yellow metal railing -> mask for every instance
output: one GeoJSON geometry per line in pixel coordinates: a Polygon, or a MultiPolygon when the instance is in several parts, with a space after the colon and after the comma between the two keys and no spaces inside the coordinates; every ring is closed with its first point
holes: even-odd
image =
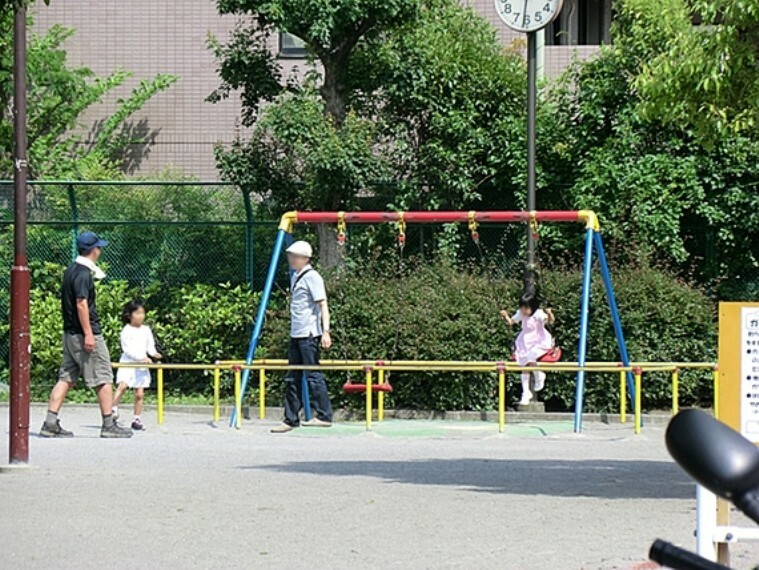
{"type": "MultiPolygon", "coordinates": [[[[597,373],[619,373],[620,423],[627,422],[627,373],[632,372],[635,379],[634,418],[634,430],[637,435],[642,427],[643,372],[670,372],[672,389],[672,414],[676,414],[679,408],[679,370],[684,369],[707,369],[713,371],[714,405],[715,417],[718,409],[719,373],[716,363],[706,362],[693,363],[637,362],[627,366],[611,362],[591,362],[582,367],[572,362],[543,363],[532,366],[521,366],[511,362],[473,361],[394,361],[372,360],[323,360],[319,366],[291,365],[284,360],[257,360],[249,366],[240,361],[219,361],[213,364],[173,364],[113,363],[113,368],[144,368],[157,370],[157,424],[162,424],[164,420],[164,370],[194,370],[213,373],[213,421],[218,422],[220,418],[221,403],[221,376],[223,371],[233,372],[234,400],[238,430],[242,425],[242,412],[241,373],[246,369],[259,372],[259,418],[265,420],[267,371],[311,370],[332,371],[359,371],[365,373],[365,420],[367,432],[371,430],[373,410],[373,373],[377,371],[379,384],[386,384],[385,372],[449,371],[454,372],[490,372],[498,375],[498,420],[499,432],[505,431],[506,411],[506,374],[540,370],[550,372],[576,372],[580,370],[597,373]]],[[[377,401],[378,406],[377,420],[384,421],[384,392],[379,391],[377,401]]]]}

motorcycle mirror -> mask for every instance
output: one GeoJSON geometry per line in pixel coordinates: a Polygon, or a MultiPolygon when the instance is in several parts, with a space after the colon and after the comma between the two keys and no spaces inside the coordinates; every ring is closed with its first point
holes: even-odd
{"type": "Polygon", "coordinates": [[[668,451],[675,460],[692,478],[718,496],[731,500],[735,505],[756,522],[759,523],[759,451],[756,446],[731,428],[702,411],[693,409],[680,411],[671,421],[666,432],[666,443],[668,451]]]}

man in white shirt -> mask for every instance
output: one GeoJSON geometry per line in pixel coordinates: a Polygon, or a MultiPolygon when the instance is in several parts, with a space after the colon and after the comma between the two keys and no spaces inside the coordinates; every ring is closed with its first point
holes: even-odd
{"type": "MultiPolygon", "coordinates": [[[[310,263],[314,253],[311,247],[306,241],[297,241],[286,250],[289,266],[292,272],[290,308],[291,318],[291,329],[288,358],[290,364],[303,365],[319,365],[320,351],[331,347],[329,308],[323,279],[310,263]]],[[[315,412],[315,417],[304,425],[319,427],[330,427],[332,423],[332,409],[325,380],[320,371],[306,371],[311,406],[315,412]]],[[[274,433],[286,433],[301,425],[299,414],[303,403],[302,380],[303,371],[289,371],[286,377],[285,419],[281,425],[271,430],[274,433]]]]}

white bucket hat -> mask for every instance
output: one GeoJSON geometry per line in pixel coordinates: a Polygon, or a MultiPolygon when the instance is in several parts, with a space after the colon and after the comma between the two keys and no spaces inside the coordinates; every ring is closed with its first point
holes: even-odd
{"type": "Polygon", "coordinates": [[[309,258],[313,258],[313,251],[311,246],[308,242],[304,241],[295,241],[291,246],[286,249],[286,252],[292,254],[309,258]]]}

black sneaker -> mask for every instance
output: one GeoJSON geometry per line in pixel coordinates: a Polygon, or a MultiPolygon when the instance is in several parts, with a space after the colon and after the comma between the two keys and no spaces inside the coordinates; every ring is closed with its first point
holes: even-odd
{"type": "Polygon", "coordinates": [[[103,438],[130,438],[133,436],[133,432],[131,429],[120,426],[115,420],[111,426],[102,426],[100,437],[103,438]]]}
{"type": "Polygon", "coordinates": [[[51,425],[44,421],[42,428],[40,429],[39,436],[47,438],[69,438],[74,437],[73,433],[62,428],[59,420],[57,420],[55,425],[51,425]]]}
{"type": "Polygon", "coordinates": [[[140,419],[136,419],[132,422],[131,426],[132,430],[137,431],[142,431],[146,430],[140,419]]]}

